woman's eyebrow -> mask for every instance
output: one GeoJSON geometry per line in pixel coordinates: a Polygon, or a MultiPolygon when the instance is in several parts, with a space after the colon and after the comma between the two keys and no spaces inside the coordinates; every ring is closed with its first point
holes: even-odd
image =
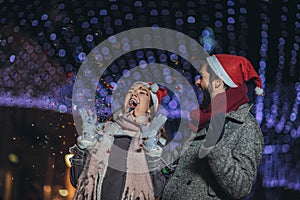
{"type": "Polygon", "coordinates": [[[146,91],[148,91],[148,90],[144,88],[142,86],[138,88],[138,89],[146,91]]]}

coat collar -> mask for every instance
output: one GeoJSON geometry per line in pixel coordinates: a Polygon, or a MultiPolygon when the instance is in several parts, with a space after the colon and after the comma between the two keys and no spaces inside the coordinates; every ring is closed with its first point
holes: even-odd
{"type": "MultiPolygon", "coordinates": [[[[246,104],[241,105],[237,110],[230,112],[225,115],[228,120],[236,121],[240,123],[244,123],[248,114],[253,106],[253,104],[248,103],[244,103],[246,104]]],[[[207,132],[205,128],[202,128],[197,134],[196,132],[196,137],[202,136],[206,135],[206,131],[207,132]]]]}
{"type": "Polygon", "coordinates": [[[247,103],[246,103],[242,105],[235,111],[230,112],[226,114],[226,118],[230,119],[228,120],[233,119],[235,121],[241,122],[241,123],[245,122],[247,116],[250,111],[250,110],[253,106],[253,104],[247,103]]]}

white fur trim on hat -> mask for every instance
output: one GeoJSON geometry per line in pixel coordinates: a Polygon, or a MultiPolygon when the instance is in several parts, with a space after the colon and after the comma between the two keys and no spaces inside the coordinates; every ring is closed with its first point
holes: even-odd
{"type": "Polygon", "coordinates": [[[219,61],[215,55],[213,55],[206,58],[208,63],[211,68],[216,74],[216,75],[224,81],[229,87],[234,87],[232,88],[238,87],[233,81],[224,69],[219,61]]]}

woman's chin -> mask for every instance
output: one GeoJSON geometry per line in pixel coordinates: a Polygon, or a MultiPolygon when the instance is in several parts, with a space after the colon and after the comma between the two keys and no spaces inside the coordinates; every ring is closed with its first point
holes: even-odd
{"type": "Polygon", "coordinates": [[[141,111],[137,109],[135,109],[134,111],[133,109],[133,113],[135,116],[139,116],[147,114],[146,113],[141,111]]]}

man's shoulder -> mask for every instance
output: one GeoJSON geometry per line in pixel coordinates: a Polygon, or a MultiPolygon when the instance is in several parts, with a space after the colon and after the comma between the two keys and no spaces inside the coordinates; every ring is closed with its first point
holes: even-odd
{"type": "Polygon", "coordinates": [[[243,123],[243,127],[241,131],[244,132],[243,137],[245,137],[249,139],[251,138],[252,139],[263,144],[263,136],[260,125],[259,124],[255,117],[250,111],[253,105],[254,104],[245,104],[241,109],[242,112],[244,112],[245,116],[243,123]]]}
{"type": "Polygon", "coordinates": [[[239,123],[239,124],[243,125],[243,130],[246,130],[248,133],[248,135],[252,135],[250,134],[252,133],[257,136],[261,137],[262,135],[261,129],[259,124],[255,117],[251,112],[251,110],[253,106],[254,105],[250,103],[246,103],[242,105],[235,111],[231,111],[233,112],[228,113],[227,118],[239,123]]]}
{"type": "Polygon", "coordinates": [[[228,119],[232,119],[239,122],[244,123],[247,118],[249,114],[252,115],[251,112],[250,112],[253,106],[253,104],[249,103],[244,103],[246,104],[242,104],[237,110],[233,111],[230,112],[226,114],[226,116],[228,119]]]}

